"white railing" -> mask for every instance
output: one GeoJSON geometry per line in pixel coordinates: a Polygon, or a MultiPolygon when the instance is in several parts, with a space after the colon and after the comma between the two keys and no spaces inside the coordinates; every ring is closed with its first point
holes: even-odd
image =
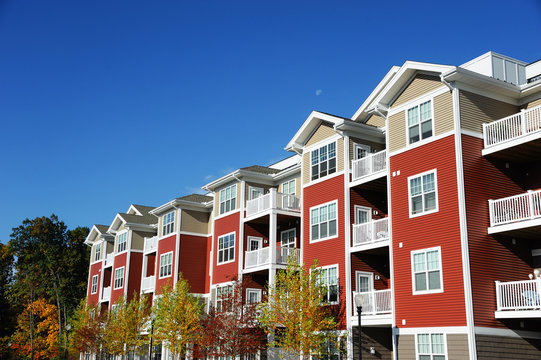
{"type": "MultiPolygon", "coordinates": [[[[361,315],[375,315],[391,313],[392,312],[391,289],[386,289],[384,290],[376,290],[368,292],[364,292],[360,293],[363,297],[363,302],[362,311],[361,315]]],[[[353,314],[357,315],[355,304],[353,304],[354,308],[353,314]]],[[[353,292],[353,299],[355,296],[359,292],[353,292]]]]}
{"type": "Polygon", "coordinates": [[[108,267],[113,265],[114,257],[114,253],[111,253],[106,255],[105,263],[105,267],[108,267]]]}
{"type": "Polygon", "coordinates": [[[355,246],[374,243],[389,240],[388,218],[382,218],[384,219],[375,220],[370,222],[359,224],[353,224],[353,246],[355,246]]]}
{"type": "Polygon", "coordinates": [[[526,193],[495,200],[489,200],[489,204],[490,226],[501,225],[524,220],[528,220],[537,218],[541,218],[541,190],[537,190],[535,191],[529,191],[526,193]]]}
{"type": "Polygon", "coordinates": [[[483,124],[483,129],[484,147],[486,148],[530,134],[541,130],[541,105],[528,110],[522,110],[521,112],[490,123],[483,124]]]}
{"type": "MultiPolygon", "coordinates": [[[[265,247],[257,250],[249,251],[245,252],[245,268],[248,268],[263,265],[269,264],[271,259],[270,247],[265,247]]],[[[300,255],[300,250],[295,248],[282,247],[278,246],[276,248],[276,255],[275,264],[287,264],[287,261],[290,256],[296,256],[297,262],[300,255]]]]}
{"type": "Polygon", "coordinates": [[[157,236],[156,236],[148,238],[149,237],[145,237],[144,240],[144,251],[147,252],[151,252],[156,251],[157,247],[157,236]]]}
{"type": "Polygon", "coordinates": [[[147,292],[154,291],[155,285],[155,276],[150,276],[146,277],[143,277],[143,279],[141,285],[141,289],[143,292],[147,292]]]}
{"type": "Polygon", "coordinates": [[[102,301],[109,301],[111,296],[111,286],[107,286],[109,287],[104,287],[102,291],[102,301]]]}
{"type": "Polygon", "coordinates": [[[371,154],[363,158],[352,161],[352,182],[366,176],[368,176],[386,170],[387,166],[387,154],[386,150],[384,150],[379,152],[371,154]]]}
{"type": "Polygon", "coordinates": [[[534,279],[532,280],[506,282],[502,282],[496,281],[496,289],[497,311],[515,310],[541,309],[541,279],[534,279]]]}
{"type": "Polygon", "coordinates": [[[278,209],[299,212],[300,210],[300,198],[295,195],[279,193],[274,189],[270,189],[270,192],[255,199],[249,200],[246,203],[246,217],[249,217],[258,213],[271,209],[278,209]]]}

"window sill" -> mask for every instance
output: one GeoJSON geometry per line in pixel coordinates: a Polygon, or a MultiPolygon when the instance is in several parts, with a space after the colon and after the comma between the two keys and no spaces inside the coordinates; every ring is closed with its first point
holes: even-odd
{"type": "Polygon", "coordinates": [[[439,289],[435,290],[431,290],[417,291],[413,291],[413,295],[420,295],[433,294],[442,293],[445,291],[442,289],[439,289]]]}
{"type": "Polygon", "coordinates": [[[431,210],[415,214],[409,214],[409,218],[416,218],[422,216],[431,214],[439,212],[439,208],[438,208],[431,210]]]}
{"type": "Polygon", "coordinates": [[[322,238],[315,240],[310,239],[309,243],[312,244],[312,243],[316,243],[325,241],[329,240],[336,239],[339,237],[338,234],[337,235],[330,237],[322,238]]]}

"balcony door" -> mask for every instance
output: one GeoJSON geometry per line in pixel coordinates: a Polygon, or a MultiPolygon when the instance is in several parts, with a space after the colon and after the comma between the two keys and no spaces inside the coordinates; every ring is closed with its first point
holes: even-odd
{"type": "Polygon", "coordinates": [[[359,292],[369,292],[374,290],[374,274],[371,272],[355,271],[356,277],[356,291],[359,292]]]}
{"type": "Polygon", "coordinates": [[[365,157],[369,155],[371,151],[371,147],[367,145],[354,143],[354,160],[360,159],[365,157]]]}
{"type": "Polygon", "coordinates": [[[258,198],[263,195],[264,191],[264,189],[262,188],[249,186],[249,200],[257,199],[258,198]]]}
{"type": "Polygon", "coordinates": [[[355,209],[355,224],[361,224],[370,222],[372,219],[372,213],[371,208],[366,207],[362,206],[357,206],[356,204],[355,209]]]}
{"type": "Polygon", "coordinates": [[[263,238],[259,237],[248,236],[248,251],[253,251],[261,249],[262,247],[263,238]]]}

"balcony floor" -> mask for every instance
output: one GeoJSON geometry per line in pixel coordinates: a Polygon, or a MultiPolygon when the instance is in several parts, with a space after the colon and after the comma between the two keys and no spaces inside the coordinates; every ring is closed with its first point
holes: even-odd
{"type": "Polygon", "coordinates": [[[350,251],[351,253],[356,252],[365,251],[374,249],[387,247],[390,246],[390,240],[383,240],[385,241],[381,241],[370,243],[353,246],[350,247],[350,251]]]}
{"type": "Polygon", "coordinates": [[[368,176],[363,177],[359,179],[354,180],[349,183],[350,187],[357,187],[361,188],[365,190],[375,191],[386,192],[387,188],[387,169],[368,176]]]}
{"type": "MultiPolygon", "coordinates": [[[[384,327],[391,326],[393,317],[392,313],[385,313],[387,314],[373,315],[362,315],[361,319],[361,323],[362,327],[368,326],[379,327],[384,327]]],[[[356,313],[351,318],[351,326],[358,326],[358,317],[356,313]]]]}
{"type": "Polygon", "coordinates": [[[500,225],[493,226],[488,228],[488,234],[498,234],[520,238],[535,239],[541,237],[541,218],[535,218],[537,219],[519,221],[511,223],[500,225]]]}
{"type": "Polygon", "coordinates": [[[536,132],[525,136],[504,142],[482,150],[482,156],[492,157],[503,160],[524,163],[535,161],[541,158],[541,132],[536,132]]]}
{"type": "Polygon", "coordinates": [[[538,310],[521,310],[499,311],[495,311],[495,318],[498,319],[516,319],[533,318],[537,318],[541,319],[541,310],[537,309],[538,310]]]}

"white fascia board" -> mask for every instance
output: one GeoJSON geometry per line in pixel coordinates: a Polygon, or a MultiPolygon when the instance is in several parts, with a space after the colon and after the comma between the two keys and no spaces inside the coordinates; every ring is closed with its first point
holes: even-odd
{"type": "Polygon", "coordinates": [[[134,223],[129,223],[127,222],[123,225],[127,228],[129,228],[132,230],[151,231],[151,232],[156,229],[154,227],[153,225],[134,223]]]}
{"type": "Polygon", "coordinates": [[[290,151],[295,148],[299,148],[300,145],[301,149],[303,145],[307,139],[312,133],[314,129],[318,126],[321,121],[325,121],[334,124],[343,120],[344,118],[323,113],[316,111],[312,111],[311,113],[297,132],[290,141],[285,148],[285,150],[290,151]]]}
{"type": "Polygon", "coordinates": [[[385,143],[385,128],[379,128],[372,126],[347,120],[342,120],[342,122],[337,123],[333,126],[335,131],[346,132],[357,137],[363,138],[369,140],[383,144],[385,143]]]}
{"type": "Polygon", "coordinates": [[[91,247],[94,242],[95,239],[100,233],[96,226],[94,224],[93,227],[91,229],[84,242],[87,245],[91,247]]]}
{"type": "Polygon", "coordinates": [[[149,211],[149,214],[159,217],[159,213],[160,214],[170,209],[174,208],[175,200],[176,199],[174,199],[149,211]]]}
{"type": "Polygon", "coordinates": [[[144,215],[137,209],[136,208],[133,204],[131,205],[130,206],[126,212],[128,214],[135,214],[140,216],[144,215]]]}
{"type": "Polygon", "coordinates": [[[274,180],[279,180],[287,177],[292,175],[296,173],[298,173],[300,174],[301,169],[301,165],[300,163],[296,164],[296,165],[278,173],[277,173],[273,176],[274,180]]]}
{"type": "Polygon", "coordinates": [[[185,200],[177,199],[173,201],[175,201],[175,207],[186,210],[193,210],[206,212],[210,212],[212,208],[213,201],[210,201],[206,203],[202,203],[185,200]]]}
{"type": "Polygon", "coordinates": [[[235,171],[225,175],[203,186],[202,189],[211,192],[218,187],[227,183],[235,180],[238,181],[239,171],[240,170],[235,170],[235,171]]]}
{"type": "Polygon", "coordinates": [[[124,219],[121,217],[119,213],[118,212],[113,221],[106,232],[110,234],[113,235],[119,227],[121,223],[125,223],[124,219]]]}
{"type": "Polygon", "coordinates": [[[520,87],[503,81],[465,69],[458,67],[456,67],[441,74],[441,78],[447,82],[453,82],[460,87],[460,84],[466,84],[481,89],[489,95],[493,93],[506,97],[510,99],[515,99],[515,103],[520,98],[521,94],[520,87]]]}

